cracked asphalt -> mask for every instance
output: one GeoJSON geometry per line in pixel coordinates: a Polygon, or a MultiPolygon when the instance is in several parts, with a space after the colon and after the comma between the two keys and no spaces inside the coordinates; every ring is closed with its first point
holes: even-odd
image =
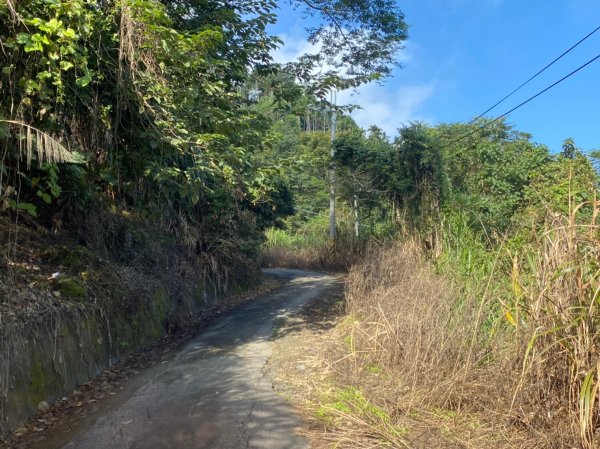
{"type": "Polygon", "coordinates": [[[237,449],[241,448],[264,449],[303,449],[309,447],[308,441],[294,432],[302,423],[284,399],[277,396],[273,389],[268,364],[273,333],[274,320],[282,318],[340,283],[338,278],[317,273],[280,269],[266,271],[288,281],[283,287],[232,312],[205,329],[174,356],[142,374],[143,381],[124,393],[127,397],[99,416],[95,421],[72,433],[66,443],[56,447],[67,449],[237,449]]]}

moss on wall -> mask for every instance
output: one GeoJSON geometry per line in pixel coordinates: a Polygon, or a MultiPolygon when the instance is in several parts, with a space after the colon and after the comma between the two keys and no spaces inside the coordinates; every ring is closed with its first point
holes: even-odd
{"type": "MultiPolygon", "coordinates": [[[[50,316],[44,315],[0,329],[0,388],[5,388],[1,392],[0,435],[13,430],[35,414],[40,401],[52,401],[68,394],[79,385],[97,376],[113,362],[158,339],[170,331],[185,327],[193,315],[217,301],[218,296],[202,282],[197,280],[173,294],[165,286],[158,286],[155,278],[146,284],[141,281],[133,286],[117,275],[103,280],[103,284],[96,285],[77,274],[60,279],[54,285],[64,300],[62,308],[55,309],[50,316]]],[[[72,254],[60,248],[53,255],[64,264],[75,264],[82,256],[85,263],[90,253],[84,248],[72,254]]],[[[235,291],[242,290],[241,284],[236,284],[235,291]]]]}

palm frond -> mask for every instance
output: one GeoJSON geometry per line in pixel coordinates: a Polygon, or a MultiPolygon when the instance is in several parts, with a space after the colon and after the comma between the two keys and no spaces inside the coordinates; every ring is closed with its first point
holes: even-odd
{"type": "Polygon", "coordinates": [[[34,149],[37,154],[37,161],[41,164],[44,160],[49,163],[63,163],[76,162],[72,153],[56,139],[35,127],[19,121],[0,119],[0,123],[4,123],[11,126],[16,132],[20,138],[19,141],[19,152],[21,157],[25,157],[28,170],[30,168],[33,157],[34,149]]]}

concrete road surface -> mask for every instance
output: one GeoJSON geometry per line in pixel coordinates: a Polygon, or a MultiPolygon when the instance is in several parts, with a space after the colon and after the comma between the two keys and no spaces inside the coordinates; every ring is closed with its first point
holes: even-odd
{"type": "Polygon", "coordinates": [[[308,442],[293,431],[301,422],[285,401],[274,393],[266,367],[270,351],[269,340],[273,332],[273,320],[295,310],[337,283],[337,279],[331,276],[294,270],[266,270],[270,273],[287,279],[286,285],[265,297],[247,304],[218,320],[204,330],[172,358],[140,375],[144,380],[142,385],[136,386],[121,403],[106,411],[94,422],[69,437],[70,441],[57,446],[66,449],[298,449],[309,448],[308,442]]]}

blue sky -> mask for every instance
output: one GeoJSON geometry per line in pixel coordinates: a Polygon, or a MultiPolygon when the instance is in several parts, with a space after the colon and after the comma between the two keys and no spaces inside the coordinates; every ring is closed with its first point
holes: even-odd
{"type": "MultiPolygon", "coordinates": [[[[394,70],[394,76],[381,86],[375,84],[362,87],[358,94],[342,93],[340,100],[361,105],[363,109],[351,114],[363,128],[375,123],[393,136],[398,127],[411,120],[421,120],[431,123],[467,121],[481,113],[591,31],[600,25],[600,0],[408,0],[398,2],[410,27],[410,36],[399,58],[404,68],[394,70]]],[[[600,59],[596,62],[509,116],[508,120],[520,130],[531,133],[534,141],[545,144],[553,151],[558,151],[565,137],[572,137],[578,146],[586,150],[600,148],[600,59]]],[[[600,30],[590,38],[488,115],[496,117],[536,93],[600,53],[600,30]]],[[[288,60],[311,48],[306,42],[301,15],[282,5],[279,23],[270,30],[282,38],[286,44],[274,55],[277,60],[288,60]]]]}

